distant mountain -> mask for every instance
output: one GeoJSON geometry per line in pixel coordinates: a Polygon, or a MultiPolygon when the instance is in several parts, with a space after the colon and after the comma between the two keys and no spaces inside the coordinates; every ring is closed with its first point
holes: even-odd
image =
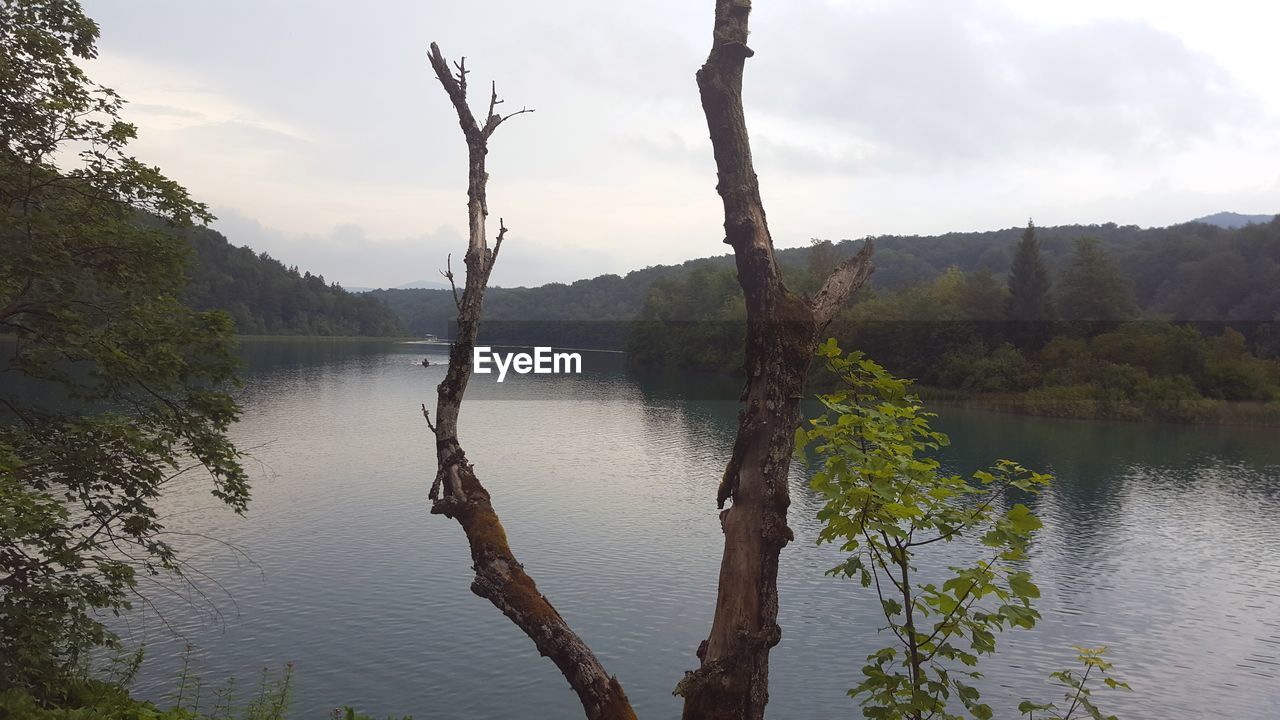
{"type": "Polygon", "coordinates": [[[1263,214],[1257,215],[1249,215],[1232,212],[1220,212],[1191,220],[1191,222],[1198,222],[1226,229],[1234,229],[1255,224],[1265,224],[1271,222],[1275,216],[1263,214]]]}
{"type": "Polygon", "coordinates": [[[342,286],[343,289],[350,293],[365,293],[377,291],[384,291],[390,289],[396,290],[413,289],[431,289],[435,290],[446,289],[450,289],[448,283],[441,281],[421,280],[399,285],[393,288],[357,286],[342,286]]]}
{"type": "Polygon", "coordinates": [[[397,286],[395,289],[447,289],[450,287],[448,283],[443,281],[427,280],[420,280],[397,286]]]}

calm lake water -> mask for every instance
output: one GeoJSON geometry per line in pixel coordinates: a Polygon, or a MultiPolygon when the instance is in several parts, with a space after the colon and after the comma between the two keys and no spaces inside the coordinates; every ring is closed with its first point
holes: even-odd
{"type": "MultiPolygon", "coordinates": [[[[144,612],[126,618],[125,635],[149,646],[137,691],[160,700],[174,689],[188,643],[192,668],[209,688],[234,675],[242,688],[256,683],[259,670],[295,663],[295,718],[325,718],[333,707],[348,703],[377,716],[411,713],[416,718],[581,718],[579,703],[551,664],[491,604],[471,594],[469,551],[457,523],[428,513],[434,454],[418,403],[432,406],[443,366],[421,367],[422,356],[444,363],[443,345],[285,342],[248,342],[244,416],[233,434],[253,454],[254,502],[244,518],[217,508],[197,481],[177,488],[165,500],[171,530],[179,531],[207,598],[151,592],[169,627],[144,612]]],[[[958,471],[970,471],[1005,456],[1057,475],[1054,487],[1033,503],[1045,522],[1031,559],[1045,618],[1036,630],[1004,633],[997,657],[984,661],[986,696],[1000,718],[1014,718],[1019,699],[1058,699],[1044,678],[1075,660],[1069,645],[1107,645],[1132,694],[1102,692],[1103,707],[1127,719],[1276,718],[1280,698],[1280,431],[1046,420],[943,408],[937,426],[953,438],[944,460],[958,471]]],[[[620,355],[590,353],[582,376],[476,377],[462,415],[461,440],[491,493],[518,556],[546,594],[622,682],[642,718],[675,718],[681,706],[670,693],[709,630],[721,544],[714,495],[735,432],[736,383],[718,378],[641,377],[625,370],[620,355]]],[[[874,593],[823,574],[841,555],[816,543],[818,498],[795,469],[791,523],[798,538],[784,552],[780,575],[782,643],[773,653],[770,717],[781,720],[861,717],[845,690],[857,683],[865,654],[887,642],[874,593]]]]}

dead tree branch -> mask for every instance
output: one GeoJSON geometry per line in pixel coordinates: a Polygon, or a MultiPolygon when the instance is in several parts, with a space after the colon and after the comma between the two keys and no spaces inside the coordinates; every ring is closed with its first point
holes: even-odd
{"type": "Polygon", "coordinates": [[[813,298],[814,316],[820,326],[825,327],[845,304],[853,293],[864,284],[873,270],[870,260],[873,250],[873,241],[868,237],[859,251],[836,268],[826,279],[823,285],[813,298]]]}
{"type": "Polygon", "coordinates": [[[499,232],[496,238],[491,261],[496,262],[497,257],[508,229],[505,226],[504,219],[500,217],[500,227],[499,232]]]}
{"type": "Polygon", "coordinates": [[[451,266],[451,253],[448,253],[446,262],[447,270],[441,272],[442,276],[448,279],[450,283],[456,309],[461,310],[461,302],[459,298],[454,275],[451,266]]]}
{"type": "Polygon", "coordinates": [[[542,594],[513,553],[488,491],[481,483],[458,440],[458,415],[471,372],[471,357],[481,317],[485,290],[506,230],[502,222],[492,251],[486,245],[485,220],[487,215],[485,158],[489,136],[504,120],[520,112],[503,117],[496,114],[496,85],[491,87],[489,111],[483,126],[478,124],[467,103],[465,62],[457,63],[452,73],[436,43],[430,44],[430,63],[455,109],[467,144],[469,157],[468,184],[469,241],[464,259],[465,279],[458,311],[457,336],[451,347],[446,377],[437,388],[437,410],[434,428],[437,462],[437,472],[430,495],[433,502],[431,512],[458,520],[468,539],[475,573],[471,591],[489,600],[532,639],[540,654],[551,658],[578,696],[589,720],[634,720],[636,716],[618,680],[608,674],[594,654],[542,594]]]}
{"type": "Polygon", "coordinates": [[[426,422],[427,422],[429,428],[434,435],[436,432],[436,428],[432,422],[427,408],[426,407],[424,402],[421,407],[422,407],[422,413],[426,422]]]}

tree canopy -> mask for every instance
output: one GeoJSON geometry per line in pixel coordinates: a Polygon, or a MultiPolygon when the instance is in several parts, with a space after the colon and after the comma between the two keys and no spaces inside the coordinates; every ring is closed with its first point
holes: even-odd
{"type": "Polygon", "coordinates": [[[196,310],[225,310],[232,318],[239,334],[338,336],[395,336],[403,333],[401,321],[387,306],[371,295],[347,292],[335,283],[327,283],[325,278],[283,263],[264,253],[259,254],[247,247],[235,247],[220,234],[208,228],[196,228],[185,233],[194,251],[194,258],[187,268],[188,282],[181,298],[196,310]]]}
{"type": "MultiPolygon", "coordinates": [[[[1037,255],[1049,281],[1061,281],[1076,257],[1076,243],[1082,236],[1096,239],[1096,248],[1111,260],[1102,263],[1120,272],[1132,285],[1132,296],[1140,313],[1182,321],[1280,322],[1280,220],[1231,230],[1199,223],[1147,229],[1111,224],[1021,228],[979,233],[951,233],[930,237],[885,236],[876,238],[877,268],[867,288],[880,294],[926,284],[954,269],[966,273],[989,271],[999,284],[1020,284],[1022,274],[1031,279],[1025,287],[1031,310],[998,306],[980,319],[995,321],[1035,312],[1039,272],[1029,258],[1019,261],[1031,268],[1027,273],[1015,272],[1018,254],[1037,255]],[[1019,252],[1030,230],[1038,253],[1029,246],[1019,252]]],[[[575,346],[622,349],[629,335],[616,326],[642,317],[650,291],[661,279],[685,276],[704,266],[733,271],[733,257],[726,255],[687,261],[679,265],[649,267],[621,275],[609,274],[568,284],[552,283],[538,287],[492,288],[486,301],[486,341],[522,322],[558,323],[559,336],[571,339],[586,333],[575,346]]],[[[409,333],[445,335],[454,307],[449,289],[394,289],[370,293],[393,310],[409,333]]],[[[778,248],[775,253],[788,281],[801,291],[812,292],[819,269],[848,258],[860,243],[818,241],[807,247],[778,248]]],[[[1076,317],[1057,306],[1054,291],[1045,308],[1053,318],[1076,317]]],[[[1120,317],[1132,316],[1132,308],[1125,308],[1120,317]]]]}
{"type": "Polygon", "coordinates": [[[1131,319],[1137,316],[1139,310],[1134,294],[1132,282],[1123,274],[1097,239],[1085,237],[1077,240],[1071,263],[1060,276],[1057,292],[1057,304],[1065,320],[1113,322],[1131,319]]]}
{"type": "Polygon", "coordinates": [[[0,647],[0,686],[25,688],[38,696],[56,695],[89,658],[89,651],[114,639],[95,613],[128,608],[139,580],[182,568],[154,502],[174,477],[198,472],[208,476],[212,493],[238,512],[247,506],[249,487],[226,431],[240,411],[225,390],[236,381],[229,317],[220,312],[194,312],[180,301],[189,247],[174,231],[208,219],[208,211],[176,183],[124,151],[136,130],[119,116],[123,101],[112,91],[92,82],[75,62],[94,57],[98,28],[73,1],[0,2],[0,327],[5,389],[0,398],[0,647]]]}

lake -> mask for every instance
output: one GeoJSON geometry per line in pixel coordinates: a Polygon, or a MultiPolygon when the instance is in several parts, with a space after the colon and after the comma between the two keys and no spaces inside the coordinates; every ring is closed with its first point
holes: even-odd
{"type": "MultiPolygon", "coordinates": [[[[418,405],[433,407],[447,348],[382,342],[253,341],[245,344],[244,418],[232,431],[254,479],[253,502],[244,518],[219,508],[196,478],[182,482],[163,499],[167,518],[206,596],[143,586],[165,620],[137,611],[118,624],[128,640],[149,644],[136,691],[160,700],[175,688],[185,652],[208,693],[232,675],[242,689],[256,684],[260,670],[294,663],[295,718],[325,718],[333,707],[348,703],[379,717],[560,719],[582,717],[579,703],[550,662],[496,609],[470,592],[470,557],[459,525],[428,512],[435,453],[418,405]]],[[[1004,456],[1056,475],[1054,486],[1032,504],[1045,523],[1030,557],[1044,619],[1034,631],[1005,632],[997,656],[984,660],[986,698],[1000,718],[1013,718],[1020,699],[1058,699],[1046,676],[1075,662],[1070,645],[1109,645],[1117,676],[1132,683],[1134,693],[1100,692],[1104,709],[1128,719],[1273,718],[1280,696],[1280,435],[1274,430],[1048,420],[941,407],[936,425],[954,441],[943,457],[948,466],[967,473],[1004,456]]],[[[621,681],[642,718],[678,718],[681,704],[671,693],[709,629],[722,542],[714,499],[735,431],[737,383],[727,378],[636,374],[616,354],[586,353],[581,376],[476,376],[462,414],[460,437],[508,531],[512,546],[542,590],[621,681]]],[[[783,640],[772,656],[770,717],[782,720],[861,716],[848,696],[868,652],[887,643],[874,592],[823,574],[842,554],[815,544],[819,500],[798,466],[793,470],[792,543],[783,552],[779,581],[783,640]]]]}

